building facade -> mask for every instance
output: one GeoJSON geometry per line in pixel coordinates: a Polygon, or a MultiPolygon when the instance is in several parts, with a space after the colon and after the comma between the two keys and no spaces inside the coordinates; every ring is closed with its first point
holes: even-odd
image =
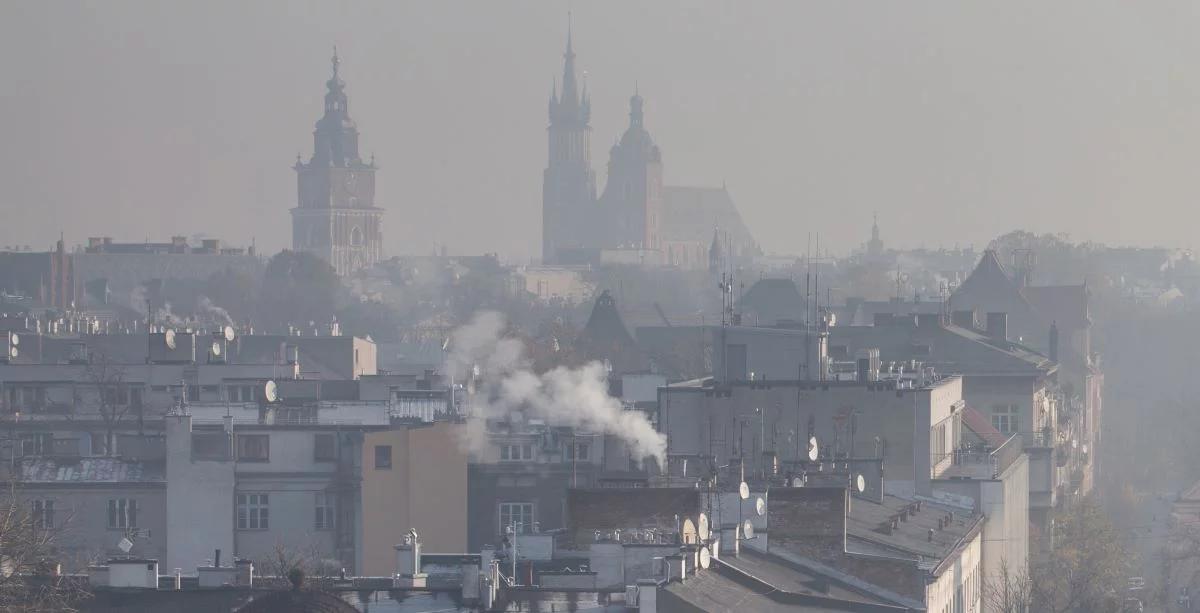
{"type": "Polygon", "coordinates": [[[323,117],[316,124],[313,155],[307,163],[298,158],[294,167],[298,183],[298,199],[296,208],[292,209],[294,250],[310,252],[329,262],[340,275],[347,275],[371,266],[382,259],[382,209],[375,206],[375,161],[364,162],[359,153],[359,135],[355,122],[350,118],[345,83],[339,76],[340,61],[336,53],[332,59],[333,73],[327,84],[323,117]]]}

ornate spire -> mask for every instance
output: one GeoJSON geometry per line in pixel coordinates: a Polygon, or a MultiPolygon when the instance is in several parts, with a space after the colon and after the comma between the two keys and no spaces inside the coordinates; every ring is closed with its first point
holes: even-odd
{"type": "Polygon", "coordinates": [[[639,95],[637,86],[635,82],[635,93],[630,99],[630,128],[643,128],[643,113],[644,99],[639,95]]]}
{"type": "Polygon", "coordinates": [[[557,90],[557,82],[554,86],[549,105],[549,115],[551,124],[570,125],[576,127],[584,127],[590,122],[590,103],[585,74],[581,94],[579,80],[576,74],[575,61],[575,54],[573,50],[573,37],[569,15],[566,49],[564,54],[563,83],[561,90],[557,90]]]}

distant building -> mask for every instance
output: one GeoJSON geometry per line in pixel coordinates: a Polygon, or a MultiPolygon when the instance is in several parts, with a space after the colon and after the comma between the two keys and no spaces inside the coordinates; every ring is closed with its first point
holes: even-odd
{"type": "Polygon", "coordinates": [[[703,270],[710,265],[710,239],[714,228],[720,229],[728,257],[752,257],[760,252],[725,188],[668,187],[663,185],[661,152],[645,126],[644,100],[636,90],[630,99],[629,126],[610,152],[607,183],[599,198],[590,154],[590,100],[586,87],[578,84],[571,36],[568,32],[561,92],[553,88],[549,101],[548,164],[543,176],[543,262],[547,264],[610,263],[703,270]]]}
{"type": "Polygon", "coordinates": [[[292,209],[293,227],[293,250],[311,252],[329,262],[339,275],[347,275],[380,262],[383,256],[381,223],[384,210],[375,206],[375,161],[364,162],[359,154],[359,132],[349,114],[345,85],[338,72],[340,61],[335,51],[332,61],[333,73],[328,82],[323,116],[316,124],[313,155],[307,163],[298,159],[294,167],[298,183],[297,207],[292,209]]]}
{"type": "Polygon", "coordinates": [[[19,251],[0,251],[0,292],[32,299],[40,306],[66,310],[75,306],[77,285],[73,257],[65,251],[64,241],[60,239],[53,251],[43,252],[19,251]]]}

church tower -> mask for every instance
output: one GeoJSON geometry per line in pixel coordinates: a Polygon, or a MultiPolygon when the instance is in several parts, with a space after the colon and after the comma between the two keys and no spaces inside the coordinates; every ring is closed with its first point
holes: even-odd
{"type": "Polygon", "coordinates": [[[595,178],[590,159],[590,102],[585,84],[580,94],[575,72],[575,55],[573,51],[571,33],[568,27],[561,95],[554,86],[549,100],[548,165],[544,172],[543,195],[543,242],[542,255],[544,263],[558,263],[562,261],[562,251],[592,246],[595,231],[591,223],[596,200],[595,178]]]}
{"type": "Polygon", "coordinates": [[[662,250],[660,230],[662,207],[662,164],[660,150],[644,126],[644,100],[636,91],[630,100],[629,126],[617,144],[611,149],[607,181],[601,203],[601,208],[610,228],[608,244],[628,249],[662,250]]]}
{"type": "Polygon", "coordinates": [[[294,167],[298,182],[298,205],[291,210],[293,222],[293,250],[310,252],[329,262],[339,275],[348,275],[379,262],[382,258],[381,209],[375,206],[375,165],[373,159],[366,163],[359,156],[357,124],[349,117],[345,83],[339,76],[340,61],[335,50],[332,59],[332,75],[326,84],[324,115],[315,123],[313,156],[306,164],[298,157],[294,167]]]}

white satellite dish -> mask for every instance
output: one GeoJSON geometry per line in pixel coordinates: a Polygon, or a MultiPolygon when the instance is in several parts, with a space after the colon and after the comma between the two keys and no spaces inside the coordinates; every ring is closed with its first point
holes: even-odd
{"type": "Polygon", "coordinates": [[[685,518],[682,525],[681,536],[684,544],[695,544],[697,540],[697,531],[695,523],[689,518],[685,518]]]}
{"type": "Polygon", "coordinates": [[[19,353],[18,347],[12,345],[9,349],[9,357],[14,359],[18,357],[19,353]]]}
{"type": "Polygon", "coordinates": [[[817,461],[819,454],[818,442],[816,437],[810,437],[808,445],[808,457],[810,461],[817,461]]]}
{"type": "Polygon", "coordinates": [[[701,569],[709,569],[711,565],[711,553],[708,547],[702,547],[699,552],[700,564],[701,569]]]}
{"type": "Polygon", "coordinates": [[[754,528],[753,523],[749,520],[745,520],[742,527],[743,539],[752,539],[754,536],[754,528]]]}
{"type": "Polygon", "coordinates": [[[20,344],[19,337],[17,334],[13,333],[11,334],[10,335],[10,343],[15,346],[20,344]]]}
{"type": "Polygon", "coordinates": [[[264,386],[264,398],[269,403],[275,403],[278,399],[278,389],[276,384],[274,381],[268,380],[264,386]]]}
{"type": "Polygon", "coordinates": [[[701,541],[705,541],[709,539],[711,535],[710,530],[710,524],[708,516],[704,513],[700,513],[697,520],[697,535],[701,541]]]}
{"type": "Polygon", "coordinates": [[[856,488],[859,493],[864,493],[866,486],[866,482],[865,478],[862,474],[858,474],[855,480],[855,484],[856,488]]]}
{"type": "Polygon", "coordinates": [[[738,493],[741,500],[745,500],[749,498],[750,492],[747,483],[743,481],[739,485],[738,493]]]}
{"type": "Polygon", "coordinates": [[[223,327],[223,337],[227,342],[231,342],[235,340],[236,334],[234,328],[227,325],[223,327]]]}
{"type": "Polygon", "coordinates": [[[755,504],[755,510],[757,515],[761,516],[765,515],[766,509],[766,501],[761,497],[757,497],[755,504]]]}
{"type": "Polygon", "coordinates": [[[222,350],[221,346],[219,342],[214,341],[211,346],[211,352],[214,357],[218,357],[221,356],[222,350]]]}
{"type": "Polygon", "coordinates": [[[128,554],[131,550],[133,546],[133,542],[127,537],[122,537],[122,538],[117,545],[120,550],[125,553],[128,554]]]}
{"type": "Polygon", "coordinates": [[[792,487],[803,487],[804,482],[802,477],[794,477],[792,480],[792,487]]]}
{"type": "Polygon", "coordinates": [[[164,335],[164,342],[168,349],[174,350],[176,347],[176,341],[175,334],[174,330],[167,329],[164,335]]]}

